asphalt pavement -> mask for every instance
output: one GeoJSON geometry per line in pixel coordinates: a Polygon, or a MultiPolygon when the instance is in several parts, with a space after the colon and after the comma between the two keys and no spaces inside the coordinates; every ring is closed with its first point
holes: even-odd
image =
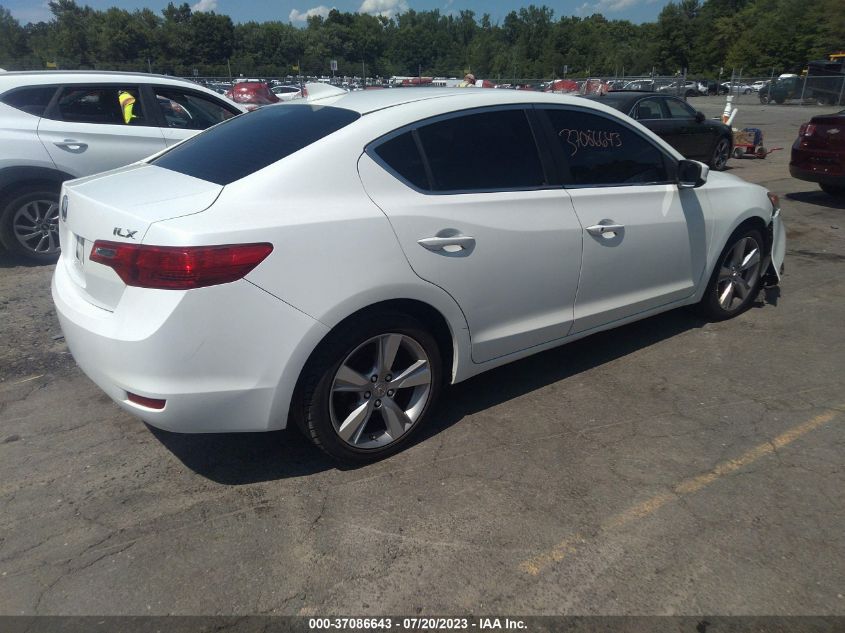
{"type": "MultiPolygon", "coordinates": [[[[745,97],[736,124],[764,129],[767,147],[785,147],[764,159],[730,160],[730,172],[780,193],[788,236],[786,271],[780,287],[765,291],[751,310],[731,322],[705,323],[683,309],[591,337],[493,371],[445,391],[439,414],[411,448],[385,461],[356,469],[338,469],[295,432],[246,435],[186,436],[155,430],[122,412],[77,369],[62,340],[48,291],[52,267],[0,261],[0,614],[295,614],[312,615],[447,614],[845,614],[845,335],[845,204],[788,175],[789,148],[800,123],[831,108],[761,105],[745,97]]],[[[711,117],[721,112],[725,98],[700,98],[692,103],[711,117]]]]}

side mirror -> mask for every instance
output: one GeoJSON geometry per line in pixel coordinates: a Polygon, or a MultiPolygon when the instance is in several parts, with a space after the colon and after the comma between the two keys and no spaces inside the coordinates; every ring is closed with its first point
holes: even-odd
{"type": "Polygon", "coordinates": [[[706,183],[709,172],[709,167],[699,162],[686,159],[679,161],[677,171],[678,188],[696,188],[706,183]]]}
{"type": "Polygon", "coordinates": [[[698,111],[697,111],[695,115],[695,119],[697,123],[701,123],[705,121],[706,117],[705,116],[702,112],[698,111]]]}

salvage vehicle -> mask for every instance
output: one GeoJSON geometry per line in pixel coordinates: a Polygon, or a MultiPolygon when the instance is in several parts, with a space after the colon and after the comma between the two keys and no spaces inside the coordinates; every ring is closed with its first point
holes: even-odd
{"type": "Polygon", "coordinates": [[[800,127],[798,136],[791,149],[790,174],[797,179],[818,183],[821,189],[832,196],[845,197],[845,109],[837,114],[816,116],[800,127]]]}
{"type": "Polygon", "coordinates": [[[732,151],[732,132],[729,126],[717,120],[708,120],[702,113],[695,110],[680,98],[657,93],[635,93],[622,91],[589,98],[597,100],[621,111],[638,121],[661,137],[686,157],[707,163],[711,168],[719,171],[724,170],[732,151]]]}
{"type": "Polygon", "coordinates": [[[0,158],[0,242],[8,251],[37,262],[53,262],[58,254],[59,190],[63,181],[123,166],[158,152],[213,125],[242,113],[244,109],[213,91],[189,81],[142,73],[67,71],[34,71],[0,73],[0,143],[4,148],[0,158]]]}
{"type": "Polygon", "coordinates": [[[81,369],[122,408],[158,428],[179,432],[269,431],[294,424],[333,458],[355,464],[380,459],[407,446],[421,426],[438,415],[435,403],[445,387],[511,361],[674,308],[693,305],[710,319],[728,319],[749,308],[763,284],[777,283],[786,247],[777,197],[758,186],[690,161],[645,127],[602,102],[539,92],[411,88],[347,93],[315,103],[295,102],[260,109],[236,118],[141,163],[65,184],[61,204],[61,257],[52,280],[52,295],[68,346],[81,369]]]}

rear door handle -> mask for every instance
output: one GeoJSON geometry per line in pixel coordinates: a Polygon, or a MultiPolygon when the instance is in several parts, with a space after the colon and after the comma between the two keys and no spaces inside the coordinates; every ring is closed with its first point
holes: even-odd
{"type": "Polygon", "coordinates": [[[72,139],[64,139],[63,141],[59,141],[53,142],[57,147],[68,150],[72,152],[81,152],[85,150],[89,146],[85,143],[72,139]]]}
{"type": "Polygon", "coordinates": [[[460,250],[473,248],[475,244],[475,240],[473,237],[461,235],[444,237],[431,237],[418,240],[418,244],[431,251],[440,251],[455,252],[460,250]],[[446,248],[448,247],[458,247],[456,248],[446,248]]]}
{"type": "Polygon", "coordinates": [[[616,224],[600,224],[588,227],[585,230],[592,235],[613,237],[607,234],[616,234],[624,229],[624,225],[616,224]]]}

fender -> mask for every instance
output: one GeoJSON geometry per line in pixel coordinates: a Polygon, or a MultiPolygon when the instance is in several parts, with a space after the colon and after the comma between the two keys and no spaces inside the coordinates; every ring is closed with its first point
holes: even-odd
{"type": "Polygon", "coordinates": [[[0,191],[4,192],[18,183],[31,182],[45,182],[54,183],[57,187],[67,180],[73,180],[75,176],[56,169],[36,166],[16,166],[0,169],[0,191]]]}

